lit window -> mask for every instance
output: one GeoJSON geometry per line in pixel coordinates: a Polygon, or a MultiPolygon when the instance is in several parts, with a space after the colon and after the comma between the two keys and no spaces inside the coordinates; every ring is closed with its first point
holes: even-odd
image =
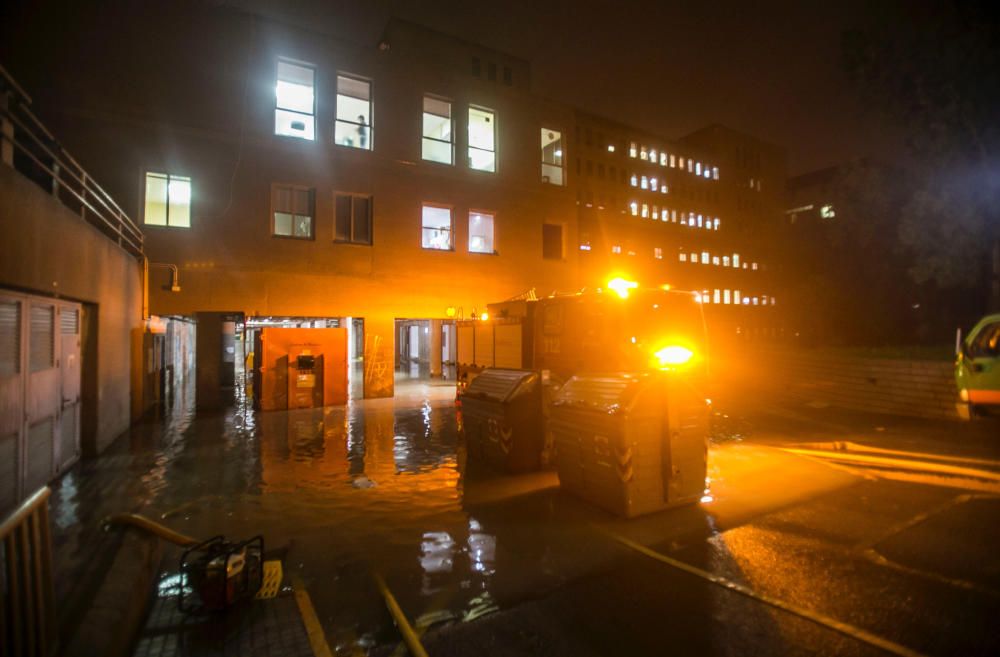
{"type": "Polygon", "coordinates": [[[740,258],[739,254],[733,254],[733,258],[732,260],[734,269],[735,268],[739,268],[740,264],[740,258]]]}
{"type": "Polygon", "coordinates": [[[720,265],[720,260],[719,256],[712,256],[712,263],[715,267],[720,265]]]}
{"type": "Polygon", "coordinates": [[[728,256],[723,256],[722,261],[724,267],[729,267],[730,265],[730,257],[728,256]]]}
{"type": "Polygon", "coordinates": [[[677,221],[677,212],[674,208],[671,211],[671,222],[676,223],[677,221]]]}
{"type": "Polygon", "coordinates": [[[775,305],[775,297],[771,296],[770,299],[770,305],[775,305]]]}
{"type": "Polygon", "coordinates": [[[648,158],[648,154],[647,149],[645,146],[641,146],[640,149],[640,159],[643,160],[647,160],[648,158]]]}
{"type": "Polygon", "coordinates": [[[641,217],[644,218],[648,218],[649,214],[649,210],[648,205],[649,204],[643,203],[641,207],[641,217]]]}
{"type": "Polygon", "coordinates": [[[713,167],[712,170],[712,176],[714,180],[719,180],[719,168],[717,167],[713,167]]]}
{"type": "Polygon", "coordinates": [[[697,217],[697,225],[699,228],[703,226],[703,215],[699,214],[697,217]]]}
{"type": "Polygon", "coordinates": [[[563,227],[559,224],[555,224],[543,223],[543,245],[542,243],[543,258],[554,260],[563,260],[563,227]]]}
{"type": "Polygon", "coordinates": [[[655,219],[659,219],[659,210],[658,206],[654,205],[652,207],[652,219],[657,220],[655,219]]]}
{"type": "Polygon", "coordinates": [[[473,211],[469,213],[469,252],[474,253],[495,254],[494,241],[494,215],[487,213],[473,211]]]}
{"type": "Polygon", "coordinates": [[[703,290],[701,295],[701,299],[703,303],[710,303],[710,299],[708,290],[706,289],[707,290],[703,290]]]}
{"type": "Polygon", "coordinates": [[[662,152],[660,153],[659,164],[662,166],[667,166],[668,156],[666,152],[662,152]]]}
{"type": "Polygon", "coordinates": [[[633,201],[629,203],[630,212],[632,216],[637,216],[638,214],[638,203],[634,201],[633,201]]]}
{"type": "Polygon", "coordinates": [[[723,303],[726,304],[730,304],[731,302],[731,292],[729,289],[725,289],[724,291],[723,289],[723,303]]]}
{"type": "Polygon", "coordinates": [[[152,225],[189,228],[191,219],[191,201],[192,195],[191,178],[159,173],[147,172],[145,186],[144,224],[152,225]]]}
{"type": "Polygon", "coordinates": [[[733,292],[733,303],[736,304],[740,304],[741,302],[741,293],[738,289],[733,292]]]}
{"type": "Polygon", "coordinates": [[[663,249],[660,247],[654,247],[653,252],[654,258],[662,260],[663,258],[663,249]]]}
{"type": "Polygon", "coordinates": [[[642,176],[641,178],[640,185],[641,189],[645,189],[644,190],[649,188],[649,182],[646,176],[642,176]]]}
{"type": "Polygon", "coordinates": [[[615,151],[615,147],[613,144],[609,144],[607,147],[607,151],[610,153],[614,153],[615,151]]]}
{"type": "Polygon", "coordinates": [[[710,170],[706,167],[703,173],[703,177],[707,179],[711,179],[711,174],[710,170]]]}
{"type": "Polygon", "coordinates": [[[635,256],[636,254],[635,250],[631,248],[629,248],[627,252],[627,255],[630,256],[635,256]]]}
{"type": "Polygon", "coordinates": [[[335,228],[334,241],[341,243],[368,245],[372,244],[372,197],[364,195],[335,194],[335,228]]]}
{"type": "Polygon", "coordinates": [[[704,251],[701,255],[701,263],[704,264],[709,264],[710,260],[710,256],[708,252],[704,251]]]}
{"type": "Polygon", "coordinates": [[[650,189],[654,191],[658,190],[658,183],[657,179],[654,177],[650,179],[650,189]]]}
{"type": "Polygon", "coordinates": [[[686,262],[687,260],[687,255],[684,253],[680,253],[679,256],[679,261],[682,262],[686,262]]]}
{"type": "Polygon", "coordinates": [[[638,150],[636,142],[630,142],[629,155],[632,158],[636,158],[638,154],[638,150]]]}
{"type": "Polygon", "coordinates": [[[716,217],[713,221],[713,229],[718,231],[720,223],[720,219],[716,217]]]}
{"type": "Polygon", "coordinates": [[[337,75],[337,110],[335,130],[335,141],[338,145],[368,150],[372,148],[373,135],[372,120],[371,82],[362,79],[341,75],[337,75]]]}
{"type": "Polygon", "coordinates": [[[561,132],[545,128],[541,128],[542,181],[556,185],[563,185],[563,149],[561,132]]]}
{"type": "Polygon", "coordinates": [[[663,182],[660,187],[660,190],[662,194],[667,194],[668,192],[668,186],[666,182],[663,182]]]}
{"type": "Polygon", "coordinates": [[[676,156],[672,153],[669,157],[669,166],[672,168],[676,168],[676,156]]]}
{"type": "Polygon", "coordinates": [[[833,205],[824,205],[820,207],[820,216],[827,219],[835,217],[835,211],[833,205]]]}
{"type": "Polygon", "coordinates": [[[615,244],[617,245],[612,245],[611,249],[613,254],[621,254],[622,250],[622,246],[615,244]]]}
{"type": "Polygon", "coordinates": [[[753,296],[755,297],[752,297],[752,305],[754,305],[755,306],[759,304],[759,299],[757,296],[753,296]]]}
{"type": "Polygon", "coordinates": [[[454,164],[452,105],[449,101],[439,99],[425,95],[423,101],[422,156],[424,160],[450,165],[454,164]]]}
{"type": "Polygon", "coordinates": [[[758,263],[754,262],[753,262],[751,266],[751,269],[755,271],[758,270],[758,263]]]}
{"type": "Polygon", "coordinates": [[[720,303],[721,299],[721,294],[720,289],[714,289],[713,294],[713,303],[718,304],[720,303]]]}
{"type": "Polygon", "coordinates": [[[272,185],[272,235],[308,239],[313,238],[313,191],[307,188],[284,185],[272,185]]]}
{"type": "Polygon", "coordinates": [[[693,160],[689,159],[687,161],[687,169],[689,173],[694,171],[693,170],[693,160]]]}
{"type": "Polygon", "coordinates": [[[763,296],[762,298],[761,296],[761,304],[764,305],[768,305],[768,298],[767,296],[763,296]]]}
{"type": "Polygon", "coordinates": [[[745,270],[748,269],[748,263],[744,262],[741,268],[745,270]]]}
{"type": "Polygon", "coordinates": [[[649,153],[649,161],[653,163],[657,162],[657,150],[655,149],[651,149],[649,153]]]}
{"type": "Polygon", "coordinates": [[[423,204],[422,209],[422,247],[426,249],[453,250],[452,237],[452,208],[423,204]]]}
{"type": "Polygon", "coordinates": [[[630,184],[633,188],[638,186],[638,176],[634,174],[630,177],[630,184]]]}
{"type": "Polygon", "coordinates": [[[495,113],[490,110],[470,106],[468,114],[468,164],[471,169],[489,172],[496,172],[496,130],[495,113]]]}
{"type": "Polygon", "coordinates": [[[679,156],[681,157],[678,157],[678,166],[681,170],[685,168],[685,159],[683,156],[679,156]]]}
{"type": "Polygon", "coordinates": [[[695,173],[700,176],[702,173],[702,166],[701,162],[696,162],[695,167],[695,173]]]}
{"type": "Polygon", "coordinates": [[[585,241],[582,241],[578,248],[582,251],[591,251],[591,245],[589,241],[589,240],[585,241]]]}
{"type": "Polygon", "coordinates": [[[310,140],[315,139],[315,115],[314,82],[315,70],[311,67],[279,60],[277,64],[275,125],[275,135],[292,136],[310,140]]]}

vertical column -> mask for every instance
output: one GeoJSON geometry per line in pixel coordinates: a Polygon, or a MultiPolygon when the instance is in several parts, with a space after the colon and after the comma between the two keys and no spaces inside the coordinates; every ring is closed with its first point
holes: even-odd
{"type": "Polygon", "coordinates": [[[377,317],[365,316],[364,321],[364,398],[390,397],[394,396],[394,370],[395,324],[393,317],[377,317]]]}
{"type": "MultiPolygon", "coordinates": [[[[0,120],[0,154],[0,160],[4,165],[13,166],[13,142],[14,128],[13,123],[3,116],[0,120]]],[[[12,104],[12,96],[10,92],[0,93],[0,110],[9,111],[12,104]]]]}
{"type": "Polygon", "coordinates": [[[430,376],[433,378],[440,378],[442,374],[442,320],[430,319],[430,353],[429,357],[430,369],[430,376]]]}
{"type": "Polygon", "coordinates": [[[197,324],[196,337],[196,408],[201,409],[215,409],[222,406],[221,376],[223,340],[223,317],[221,313],[213,312],[197,312],[196,317],[197,324]]]}

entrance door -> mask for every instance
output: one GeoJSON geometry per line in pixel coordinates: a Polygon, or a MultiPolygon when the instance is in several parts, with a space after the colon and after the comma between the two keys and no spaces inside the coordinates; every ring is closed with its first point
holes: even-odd
{"type": "Polygon", "coordinates": [[[63,301],[0,291],[0,466],[4,470],[0,479],[0,508],[8,508],[50,481],[79,457],[80,380],[80,305],[63,301]]]}

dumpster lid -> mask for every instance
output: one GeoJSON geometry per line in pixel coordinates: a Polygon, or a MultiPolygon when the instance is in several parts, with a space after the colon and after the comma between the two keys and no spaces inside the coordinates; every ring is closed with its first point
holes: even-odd
{"type": "Polygon", "coordinates": [[[499,402],[508,401],[518,393],[522,386],[529,386],[539,380],[535,371],[493,368],[487,368],[474,378],[464,392],[463,396],[499,402]]]}
{"type": "Polygon", "coordinates": [[[577,375],[572,377],[559,391],[552,403],[556,406],[567,406],[591,410],[611,414],[627,410],[644,382],[649,379],[649,374],[607,374],[605,375],[577,375]]]}

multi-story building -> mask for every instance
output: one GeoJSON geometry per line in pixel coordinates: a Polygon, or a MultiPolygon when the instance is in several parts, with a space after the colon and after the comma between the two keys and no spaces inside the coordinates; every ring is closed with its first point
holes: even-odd
{"type": "Polygon", "coordinates": [[[725,331],[760,325],[777,296],[763,273],[768,263],[763,229],[782,214],[783,159],[778,149],[716,125],[674,142],[533,94],[528,61],[403,21],[391,21],[378,43],[353,44],[314,26],[307,29],[224,6],[185,9],[144,7],[121,18],[133,24],[99,49],[82,53],[71,77],[33,64],[8,67],[31,87],[31,75],[49,80],[37,106],[145,233],[149,311],[156,316],[199,319],[199,379],[216,388],[236,359],[225,334],[278,322],[303,326],[349,325],[354,355],[362,363],[364,396],[392,395],[395,366],[412,358],[429,359],[433,375],[449,359],[454,319],[476,317],[488,303],[531,292],[538,295],[598,287],[612,275],[697,291],[725,331]],[[155,49],[145,41],[156,33],[155,49]]]}

